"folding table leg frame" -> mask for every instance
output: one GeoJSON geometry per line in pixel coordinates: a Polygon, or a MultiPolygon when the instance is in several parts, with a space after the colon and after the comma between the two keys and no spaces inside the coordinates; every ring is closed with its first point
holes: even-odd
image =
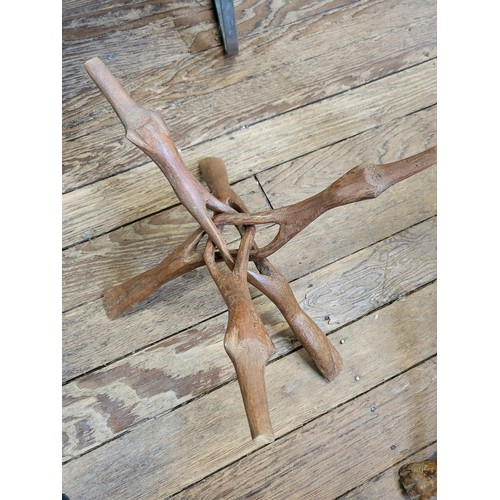
{"type": "Polygon", "coordinates": [[[229,317],[224,343],[226,351],[234,364],[244,403],[252,438],[266,443],[274,439],[268,408],[264,379],[264,367],[274,351],[274,346],[253,305],[248,288],[249,282],[274,302],[325,378],[331,382],[342,368],[342,359],[327,337],[310,317],[300,308],[287,281],[266,258],[271,255],[327,210],[340,206],[376,197],[393,185],[435,164],[436,160],[436,147],[402,160],[383,165],[361,165],[353,168],[321,192],[300,202],[274,210],[256,213],[250,213],[241,199],[230,187],[224,163],[220,158],[207,158],[200,162],[200,170],[211,192],[196,179],[184,163],[160,114],[137,105],[100,59],[94,58],[83,65],[89,74],[113,107],[125,127],[126,137],[149,156],[164,173],[180,201],[201,226],[157,266],[107,291],[104,297],[104,307],[110,319],[114,319],[148,297],[163,284],[199,266],[206,265],[228,307],[229,317]],[[253,241],[258,224],[278,223],[279,230],[275,238],[263,248],[258,248],[253,241]],[[226,225],[235,225],[242,236],[239,249],[230,251],[222,235],[221,228],[226,225]],[[205,233],[208,237],[203,251],[197,248],[205,233]],[[248,270],[249,259],[254,262],[258,272],[248,270]],[[216,261],[224,261],[226,269],[222,270],[216,261]]]}

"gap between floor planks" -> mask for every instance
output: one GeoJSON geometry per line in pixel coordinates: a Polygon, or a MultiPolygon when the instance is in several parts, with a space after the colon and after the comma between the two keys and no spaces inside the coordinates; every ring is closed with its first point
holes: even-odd
{"type": "MultiPolygon", "coordinates": [[[[141,36],[141,43],[149,43],[147,61],[136,57],[137,47],[124,45],[119,54],[107,63],[136,99],[145,105],[164,113],[177,143],[183,149],[252,123],[338,93],[424,61],[435,56],[435,3],[429,0],[417,4],[407,1],[384,0],[375,2],[359,2],[344,12],[331,12],[282,28],[273,27],[272,32],[256,37],[242,48],[237,58],[223,58],[219,49],[194,56],[175,50],[169,51],[164,48],[166,36],[161,26],[157,31],[158,41],[141,36]],[[199,113],[200,109],[210,110],[208,124],[199,113]],[[148,70],[152,59],[154,67],[148,70]]],[[[71,134],[67,138],[80,138],[83,144],[100,144],[99,138],[104,133],[103,142],[112,159],[118,155],[116,138],[124,135],[111,109],[90,81],[82,66],[86,59],[95,56],[105,59],[109,54],[109,47],[117,43],[112,33],[110,40],[97,40],[104,48],[94,47],[83,50],[80,43],[72,58],[64,51],[66,64],[76,65],[74,71],[81,87],[76,100],[65,93],[63,130],[71,134]]],[[[83,150],[88,160],[72,173],[80,178],[93,158],[75,142],[67,144],[71,154],[65,157],[65,170],[72,169],[71,159],[79,159],[83,150]]],[[[103,161],[100,170],[93,171],[102,177],[102,170],[113,172],[103,161]]],[[[129,168],[130,164],[121,157],[121,168],[129,168]]],[[[133,148],[130,153],[137,159],[142,157],[133,148]]],[[[89,183],[99,177],[93,177],[83,183],[89,183]]],[[[64,189],[75,189],[76,185],[64,189]]]]}
{"type": "MultiPolygon", "coordinates": [[[[65,379],[70,378],[173,334],[226,309],[217,293],[204,268],[188,274],[183,278],[166,285],[146,303],[137,308],[134,312],[111,322],[104,313],[101,299],[94,300],[65,314],[63,318],[63,338],[65,379]],[[137,337],[136,331],[141,331],[141,338],[137,337]],[[99,337],[95,335],[96,330],[100,332],[99,337]]],[[[384,198],[369,201],[372,208],[368,213],[363,206],[343,207],[325,218],[326,227],[349,228],[349,232],[337,235],[333,241],[331,234],[317,225],[312,225],[288,245],[273,262],[282,268],[289,281],[305,275],[318,268],[369,245],[435,214],[435,169],[431,169],[400,185],[400,189],[389,190],[384,198]],[[313,247],[304,247],[304,243],[312,239],[318,243],[313,247]]]]}
{"type": "MultiPolygon", "coordinates": [[[[337,408],[308,422],[300,428],[282,437],[272,445],[260,449],[208,477],[171,498],[215,500],[221,498],[228,500],[252,497],[265,500],[289,498],[294,499],[329,500],[343,494],[371,477],[373,462],[377,462],[382,469],[399,462],[436,438],[435,406],[436,402],[436,373],[435,358],[430,358],[337,408]]],[[[398,489],[397,481],[392,487],[393,491],[398,489]]],[[[391,497],[368,497],[373,498],[395,498],[391,497]]]]}
{"type": "MultiPolygon", "coordinates": [[[[185,126],[191,129],[192,128],[190,123],[186,121],[185,126]]],[[[428,46],[431,46],[433,42],[434,44],[433,38],[431,38],[429,43],[428,46]]],[[[147,490],[146,495],[148,495],[151,493],[148,491],[147,490]]],[[[320,26],[320,24],[316,24],[316,27],[320,26]]],[[[424,23],[422,23],[422,26],[424,26],[424,23]]],[[[271,184],[272,182],[272,178],[270,182],[271,184]]],[[[428,26],[433,24],[431,23],[432,24],[428,24],[428,26]]],[[[311,24],[310,26],[315,26],[311,24]]],[[[422,49],[423,50],[424,50],[423,46],[422,49]]],[[[432,50],[431,48],[431,52],[432,54],[432,50]]],[[[389,5],[388,2],[387,5],[389,5]]],[[[158,473],[161,474],[161,472],[158,473]]],[[[121,439],[120,437],[119,439],[121,439]]],[[[150,475],[149,477],[151,477],[150,475]]],[[[180,128],[179,129],[180,131],[180,128]]],[[[102,462],[101,463],[102,465],[102,462]]]]}
{"type": "Polygon", "coordinates": [[[403,500],[408,500],[408,496],[401,485],[398,472],[401,467],[406,464],[434,458],[437,453],[437,444],[433,443],[416,453],[407,457],[396,465],[386,470],[381,472],[366,482],[334,500],[367,500],[380,499],[403,500]]]}

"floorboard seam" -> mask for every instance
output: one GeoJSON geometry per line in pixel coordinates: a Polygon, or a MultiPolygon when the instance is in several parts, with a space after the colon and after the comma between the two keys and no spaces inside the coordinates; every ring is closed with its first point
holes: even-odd
{"type": "Polygon", "coordinates": [[[272,211],[274,209],[273,205],[270,200],[259,179],[258,178],[257,174],[253,175],[253,177],[256,181],[259,187],[269,206],[272,211]]]}
{"type": "Polygon", "coordinates": [[[437,440],[434,440],[402,459],[397,461],[392,465],[381,471],[376,474],[362,483],[350,489],[341,495],[335,498],[334,500],[340,500],[352,492],[362,487],[372,481],[379,476],[386,473],[391,469],[398,466],[400,464],[407,461],[413,457],[427,448],[436,444],[437,444],[437,440]]]}

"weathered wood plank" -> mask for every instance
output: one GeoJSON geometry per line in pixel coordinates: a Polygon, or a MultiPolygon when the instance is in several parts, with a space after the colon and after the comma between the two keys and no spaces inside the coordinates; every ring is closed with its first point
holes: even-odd
{"type": "MultiPolygon", "coordinates": [[[[86,61],[94,57],[99,57],[105,61],[113,72],[127,75],[127,79],[134,83],[145,72],[152,72],[159,78],[159,69],[164,65],[173,67],[181,62],[186,56],[186,47],[175,29],[172,20],[162,20],[150,22],[141,27],[133,27],[127,30],[113,31],[105,35],[96,37],[92,36],[93,29],[88,29],[89,39],[82,41],[63,41],[62,89],[63,103],[63,131],[82,124],[71,112],[77,102],[79,107],[86,106],[91,115],[85,119],[92,120],[92,110],[94,110],[94,119],[99,121],[99,114],[95,115],[95,109],[107,104],[100,92],[84,70],[83,65],[86,61]],[[133,64],[134,61],[140,61],[140,64],[133,64]],[[150,50],[154,46],[154,51],[150,50]]],[[[135,93],[134,98],[141,99],[144,95],[136,85],[132,84],[131,92],[135,93]]],[[[106,18],[102,16],[98,16],[102,21],[106,18]]],[[[104,126],[106,122],[99,125],[104,126]]]]}
{"type": "MultiPolygon", "coordinates": [[[[206,480],[182,492],[173,498],[215,500],[221,498],[229,500],[242,498],[271,499],[295,498],[300,499],[330,500],[349,490],[359,482],[369,478],[375,463],[379,469],[387,468],[434,439],[437,431],[436,418],[436,367],[433,359],[360,397],[344,407],[312,421],[300,429],[287,435],[272,446],[268,446],[215,474],[206,480]]],[[[397,496],[371,496],[370,499],[395,499],[397,496]]]]}
{"type": "MultiPolygon", "coordinates": [[[[64,386],[64,459],[68,459],[122,434],[141,421],[167,411],[223,384],[234,379],[234,370],[222,344],[228,316],[224,313],[172,338],[80,378],[64,386]]],[[[317,323],[324,332],[329,332],[355,320],[435,279],[436,275],[435,250],[435,220],[429,220],[359,252],[292,283],[292,288],[302,307],[317,323]]],[[[299,345],[283,318],[267,298],[261,296],[253,301],[277,348],[274,358],[283,356],[299,345]]]]}
{"type": "MultiPolygon", "coordinates": [[[[214,6],[210,0],[178,0],[166,2],[159,0],[148,1],[140,0],[115,1],[77,0],[66,0],[62,3],[63,41],[83,40],[116,31],[140,27],[159,19],[171,18],[191,52],[197,52],[222,45],[219,26],[214,6]]],[[[274,0],[264,3],[254,0],[238,0],[234,2],[239,41],[268,30],[305,20],[313,16],[348,7],[360,3],[360,0],[321,0],[308,5],[298,2],[288,2],[284,3],[280,0],[274,0]]]]}
{"type": "MultiPolygon", "coordinates": [[[[172,128],[176,128],[183,149],[193,144],[212,139],[217,136],[311,103],[315,101],[372,81],[429,59],[435,55],[432,17],[429,13],[433,6],[427,6],[428,12],[420,18],[408,19],[403,11],[399,13],[403,21],[385,18],[384,22],[392,25],[391,29],[378,26],[376,30],[366,19],[381,11],[360,12],[354,18],[360,23],[346,29],[356,33],[365,30],[365,38],[358,38],[348,45],[332,42],[332,32],[327,42],[329,23],[342,22],[336,19],[322,19],[326,26],[315,26],[303,31],[276,37],[266,43],[266,65],[261,62],[262,44],[244,48],[260,52],[253,57],[259,65],[252,74],[245,75],[244,81],[234,82],[235,76],[227,77],[221,82],[224,86],[177,103],[173,111],[172,128]],[[283,62],[284,46],[288,46],[289,54],[294,58],[283,62]],[[177,126],[175,122],[180,113],[183,121],[177,126]],[[272,61],[275,56],[282,65],[278,66],[272,61]],[[206,115],[199,113],[202,109],[211,110],[206,115]],[[349,59],[349,69],[341,63],[349,59]],[[282,54],[280,62],[277,54],[282,54]]],[[[170,124],[170,114],[167,108],[165,112],[170,124]]]]}
{"type": "MultiPolygon", "coordinates": [[[[234,5],[238,35],[238,39],[240,44],[251,36],[275,30],[280,27],[306,20],[311,17],[337,10],[354,6],[365,0],[323,0],[312,2],[305,2],[274,0],[263,2],[259,0],[235,0],[234,5]]],[[[198,10],[191,15],[182,16],[174,20],[175,24],[180,28],[180,33],[191,53],[196,53],[214,47],[222,45],[219,27],[213,11],[202,12],[198,10]]]]}
{"type": "MultiPolygon", "coordinates": [[[[177,207],[63,251],[63,311],[68,310],[100,296],[105,289],[149,268],[161,259],[196,226],[190,215],[181,207],[177,207]]],[[[436,108],[432,107],[397,120],[295,160],[269,170],[258,175],[259,180],[274,205],[279,206],[294,202],[319,192],[333,180],[363,161],[372,162],[388,162],[415,154],[435,144],[436,138],[436,108]]],[[[314,234],[310,234],[327,251],[322,259],[317,250],[300,258],[302,270],[309,272],[329,262],[325,260],[334,254],[339,259],[346,251],[331,247],[331,231],[323,231],[323,237],[316,233],[332,219],[322,219],[315,224],[314,234]]],[[[347,234],[360,226],[354,221],[359,220],[364,223],[366,219],[357,217],[365,207],[351,206],[344,210],[343,216],[334,219],[335,238],[341,235],[348,241],[347,234]]],[[[263,200],[256,191],[254,181],[248,180],[235,187],[253,211],[264,210],[263,200]]],[[[434,186],[429,184],[428,193],[423,196],[429,201],[425,216],[435,215],[434,186]]],[[[376,207],[372,207],[374,218],[367,223],[370,232],[377,231],[376,217],[380,216],[376,207]]],[[[290,259],[291,265],[289,275],[292,279],[298,276],[294,259],[290,259]]],[[[404,219],[406,210],[402,208],[393,212],[395,217],[404,219]]],[[[275,230],[264,232],[260,229],[265,241],[275,230]]],[[[411,180],[408,189],[422,189],[414,185],[411,180]]],[[[397,226],[392,232],[400,231],[405,226],[397,226]]],[[[412,204],[412,197],[408,196],[407,203],[412,204]]],[[[407,210],[416,209],[408,204],[407,210]]],[[[366,227],[360,232],[366,235],[366,227]]],[[[421,214],[422,206],[417,209],[421,214]]],[[[364,240],[364,246],[370,243],[364,240]]],[[[289,256],[289,250],[283,249],[289,256]]]]}
{"type": "Polygon", "coordinates": [[[63,0],[62,5],[62,24],[63,30],[62,37],[64,41],[84,40],[96,38],[113,32],[134,29],[161,19],[182,19],[188,16],[191,20],[190,24],[196,24],[196,17],[203,12],[212,11],[212,6],[210,0],[170,0],[166,2],[162,0],[72,0],[63,0]]]}
{"type": "MultiPolygon", "coordinates": [[[[136,311],[111,322],[106,316],[100,299],[84,304],[63,315],[64,375],[67,379],[111,361],[128,353],[194,325],[226,309],[206,271],[203,267],[165,285],[136,311]]],[[[430,169],[393,187],[377,199],[340,208],[325,215],[316,223],[311,225],[271,258],[272,262],[282,269],[288,280],[292,280],[375,242],[383,239],[436,213],[435,169],[430,169]],[[335,236],[324,228],[335,228],[335,236]],[[370,210],[365,210],[369,202],[370,210]],[[312,247],[310,241],[316,242],[312,247]]]]}
{"type": "MultiPolygon", "coordinates": [[[[435,7],[427,0],[409,13],[410,5],[389,0],[377,0],[366,7],[367,0],[354,4],[348,14],[336,13],[317,15],[302,23],[277,29],[248,41],[236,58],[224,58],[219,49],[195,56],[187,56],[183,50],[174,55],[182,58],[174,64],[166,58],[163,52],[156,49],[166,42],[151,39],[148,44],[148,58],[143,65],[141,59],[129,62],[133,67],[124,69],[112,59],[118,77],[133,91],[140,89],[144,102],[158,110],[164,110],[165,98],[180,105],[195,98],[209,99],[213,91],[226,90],[235,84],[241,84],[248,80],[258,80],[269,73],[274,74],[273,87],[279,86],[276,72],[288,74],[287,67],[293,63],[295,71],[285,81],[295,78],[308,81],[311,88],[318,87],[313,77],[321,66],[334,67],[325,83],[327,91],[338,78],[335,74],[339,71],[353,79],[353,73],[347,75],[345,65],[339,65],[337,58],[326,58],[325,52],[339,53],[354,59],[351,63],[351,68],[362,68],[369,60],[372,64],[389,50],[393,60],[401,51],[408,52],[411,46],[418,53],[427,36],[427,45],[435,55],[435,35],[425,24],[435,25],[435,7]],[[307,61],[315,57],[320,57],[312,74],[310,65],[307,61]],[[151,68],[148,63],[150,58],[157,58],[157,68],[151,68]],[[264,65],[262,59],[262,48],[265,44],[267,55],[264,65]],[[366,59],[366,50],[373,51],[373,60],[366,59]],[[360,55],[354,48],[365,48],[360,55]],[[289,53],[291,43],[294,48],[293,55],[289,53]],[[356,47],[364,43],[367,47],[356,47]],[[399,38],[389,38],[399,34],[399,38]],[[354,54],[345,52],[350,49],[354,54]],[[374,4],[382,4],[375,8],[374,4]]],[[[91,111],[69,99],[64,102],[64,115],[72,118],[62,126],[66,139],[74,139],[103,128],[104,122],[100,122],[101,111],[113,117],[113,112],[105,105],[92,122],[84,118],[84,113],[91,111]]],[[[253,100],[262,111],[262,100],[256,100],[260,96],[251,95],[247,97],[240,95],[240,100],[253,100]]],[[[153,23],[148,29],[160,39],[163,35],[161,30],[154,31],[153,23]]],[[[82,79],[82,88],[89,88],[89,78],[82,79]]],[[[265,91],[264,86],[256,83],[252,90],[265,91]]],[[[235,101],[233,112],[240,110],[239,103],[235,101]]],[[[174,17],[174,21],[182,22],[182,18],[174,17]]],[[[204,101],[198,101],[202,109],[204,101]]],[[[230,113],[232,108],[228,106],[226,111],[230,113]]],[[[275,90],[272,95],[280,97],[275,90]]],[[[190,142],[180,145],[186,147],[190,142]]],[[[269,104],[274,100],[266,99],[269,104]]]]}
{"type": "MultiPolygon", "coordinates": [[[[106,289],[150,268],[162,260],[199,226],[183,206],[177,206],[84,243],[70,248],[63,252],[63,312],[102,295],[106,289]]],[[[269,205],[256,180],[252,177],[233,186],[248,206],[260,210],[269,209],[269,205]]]]}
{"type": "MultiPolygon", "coordinates": [[[[228,166],[230,182],[234,182],[291,159],[316,150],[432,105],[436,103],[435,86],[435,61],[431,61],[351,91],[290,112],[227,135],[184,152],[183,156],[193,173],[197,176],[197,164],[200,158],[206,156],[221,156],[228,166]]],[[[63,195],[63,245],[67,246],[109,231],[177,203],[177,199],[160,170],[151,162],[143,166],[98,182],[63,195]]]]}
{"type": "Polygon", "coordinates": [[[366,482],[349,493],[340,497],[339,500],[367,500],[380,499],[403,500],[408,500],[408,497],[401,486],[398,471],[405,464],[425,460],[435,456],[437,449],[436,444],[433,444],[414,454],[407,457],[401,462],[366,482]]]}
{"type": "MultiPolygon", "coordinates": [[[[253,39],[235,60],[221,57],[220,51],[214,51],[171,64],[162,57],[157,57],[157,68],[146,73],[139,62],[130,70],[112,61],[112,69],[134,97],[145,105],[162,112],[178,146],[184,149],[237,129],[373,80],[422,62],[435,55],[435,4],[430,0],[418,4],[419,11],[408,1],[385,0],[379,7],[356,5],[348,15],[340,12],[310,19],[307,25],[288,26],[266,38],[265,43],[259,38],[253,39]],[[265,58],[263,62],[262,46],[266,47],[265,58]]],[[[73,100],[65,100],[63,129],[66,137],[63,154],[64,172],[63,178],[64,190],[70,190],[145,163],[146,158],[141,151],[124,142],[122,128],[110,106],[103,101],[89,101],[89,96],[97,98],[98,91],[84,92],[73,100]]],[[[82,73],[85,89],[91,84],[90,79],[82,73]]]]}
{"type": "MultiPolygon", "coordinates": [[[[400,377],[350,403],[339,406],[433,355],[436,349],[435,322],[435,286],[429,286],[348,326],[339,333],[347,341],[339,345],[344,361],[344,369],[334,383],[327,383],[311,368],[300,350],[269,365],[266,374],[272,421],[276,437],[284,436],[308,421],[336,408],[326,419],[317,424],[337,436],[332,445],[343,458],[350,448],[344,440],[364,448],[376,443],[372,453],[383,451],[386,457],[401,459],[408,456],[417,437],[426,432],[425,441],[430,442],[435,434],[434,422],[435,392],[429,376],[419,375],[429,370],[429,363],[411,370],[400,377]],[[375,432],[351,432],[357,421],[365,431],[367,424],[363,416],[374,426],[375,432]],[[374,439],[385,434],[387,440],[374,439]],[[392,444],[396,444],[396,450],[387,449],[392,444]],[[429,401],[429,406],[422,405],[423,400],[429,401]],[[374,405],[378,411],[369,412],[374,405]],[[362,413],[352,414],[355,408],[362,413]]],[[[149,420],[117,439],[63,466],[64,491],[72,498],[160,498],[173,494],[257,449],[257,445],[250,441],[247,425],[237,383],[233,382],[166,415],[149,420]]],[[[360,463],[354,454],[345,466],[343,477],[350,468],[357,466],[356,482],[370,471],[369,460],[360,463]]],[[[305,436],[316,427],[314,423],[293,436],[305,436]]],[[[281,451],[280,440],[269,446],[269,452],[281,451]]],[[[317,451],[321,454],[323,435],[316,443],[317,451]]],[[[295,464],[294,471],[309,474],[295,464]]],[[[303,484],[310,483],[310,477],[303,484]]]]}
{"type": "MultiPolygon", "coordinates": [[[[257,174],[260,185],[274,208],[294,203],[316,194],[330,185],[333,179],[339,178],[350,169],[362,163],[389,163],[421,152],[437,144],[437,133],[436,106],[433,106],[403,117],[343,141],[257,174]]],[[[348,210],[354,209],[356,205],[351,205],[348,210]]],[[[359,203],[358,206],[368,206],[359,203]]]]}
{"type": "MultiPolygon", "coordinates": [[[[432,168],[393,187],[381,196],[374,205],[369,201],[340,207],[324,215],[308,227],[273,256],[283,267],[284,274],[291,280],[362,248],[436,214],[436,169],[432,168]],[[421,197],[417,207],[413,195],[421,197]],[[393,227],[392,232],[385,232],[393,227]]],[[[417,153],[434,145],[436,140],[435,107],[405,118],[405,125],[400,128],[401,123],[391,123],[382,132],[381,128],[313,153],[258,175],[267,196],[275,208],[298,201],[329,185],[331,180],[339,177],[351,168],[363,161],[374,162],[388,162],[417,153]]],[[[265,240],[270,240],[275,230],[267,231],[272,235],[265,240]]]]}
{"type": "MultiPolygon", "coordinates": [[[[294,483],[308,482],[298,498],[331,498],[329,485],[343,483],[360,498],[394,498],[390,476],[412,451],[435,439],[435,424],[424,424],[435,412],[435,406],[421,404],[421,393],[402,397],[396,382],[402,370],[412,385],[415,366],[435,353],[435,219],[435,169],[430,169],[384,193],[380,199],[345,207],[324,216],[271,258],[292,282],[296,295],[348,361],[340,379],[328,385],[315,370],[308,355],[297,347],[285,322],[266,299],[253,292],[254,301],[279,350],[267,370],[268,390],[279,441],[260,451],[251,442],[238,386],[221,342],[227,316],[217,290],[204,270],[189,274],[162,289],[118,324],[106,320],[100,296],[105,288],[156,263],[193,225],[170,191],[156,193],[167,182],[145,156],[127,142],[114,113],[84,73],[81,62],[98,51],[138,101],[162,112],[192,170],[202,156],[213,155],[226,159],[232,181],[255,188],[254,173],[275,207],[312,195],[359,161],[391,161],[436,144],[434,72],[425,84],[408,77],[400,100],[394,98],[394,80],[386,77],[422,64],[436,56],[436,17],[434,0],[320,0],[316,2],[236,0],[241,53],[235,58],[224,58],[210,0],[126,0],[63,0],[63,80],[64,189],[73,193],[86,217],[63,251],[64,307],[73,308],[63,316],[64,376],[75,379],[63,387],[65,458],[74,457],[64,467],[64,490],[72,498],[162,498],[177,493],[177,498],[231,498],[229,475],[245,480],[245,487],[259,497],[295,497],[294,483]],[[311,103],[351,94],[378,81],[382,90],[313,109],[311,103]],[[138,169],[101,188],[99,199],[78,197],[81,187],[138,169]],[[382,421],[358,411],[374,389],[380,391],[374,414],[390,417],[382,421]],[[339,117],[340,125],[324,132],[322,126],[339,117]],[[407,420],[397,426],[404,413],[419,423],[411,427],[407,420]],[[259,481],[251,481],[247,467],[254,465],[259,481]],[[352,458],[348,467],[339,457],[346,453],[352,458]],[[340,482],[336,480],[336,461],[341,463],[340,482]],[[141,184],[142,172],[156,172],[141,184]],[[311,109],[311,114],[297,115],[298,108],[311,109]],[[331,436],[343,421],[338,440],[331,436]],[[359,110],[368,103],[368,118],[359,110]],[[427,442],[421,427],[432,436],[427,442]],[[204,477],[213,487],[202,487],[204,477]]],[[[262,195],[256,192],[256,202],[246,198],[252,209],[261,209],[262,195]]],[[[274,230],[261,228],[259,237],[269,239],[274,230]]]]}

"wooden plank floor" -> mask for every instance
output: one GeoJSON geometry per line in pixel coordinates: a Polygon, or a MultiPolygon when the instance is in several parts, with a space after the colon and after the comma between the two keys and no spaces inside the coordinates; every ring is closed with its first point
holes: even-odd
{"type": "MultiPolygon", "coordinates": [[[[265,371],[275,442],[264,446],[252,442],[232,364],[222,346],[228,311],[204,267],[169,283],[133,311],[111,322],[104,312],[102,301],[104,290],[158,263],[197,226],[179,202],[161,172],[145,155],[126,140],[118,118],[82,68],[85,60],[99,56],[137,101],[162,113],[190,170],[199,178],[198,161],[206,155],[224,158],[232,184],[252,210],[274,209],[314,194],[363,161],[385,163],[418,153],[436,144],[436,6],[434,0],[320,0],[315,2],[235,1],[241,52],[231,59],[224,55],[211,1],[133,2],[63,0],[63,491],[72,499],[286,499],[404,499],[396,474],[401,465],[436,453],[436,166],[391,188],[376,199],[335,209],[321,217],[269,259],[285,273],[301,306],[318,324],[345,359],[342,373],[330,384],[321,377],[271,302],[253,289],[254,302],[278,350],[265,371]]],[[[256,240],[261,244],[273,237],[274,227],[261,228],[256,240]]]]}

